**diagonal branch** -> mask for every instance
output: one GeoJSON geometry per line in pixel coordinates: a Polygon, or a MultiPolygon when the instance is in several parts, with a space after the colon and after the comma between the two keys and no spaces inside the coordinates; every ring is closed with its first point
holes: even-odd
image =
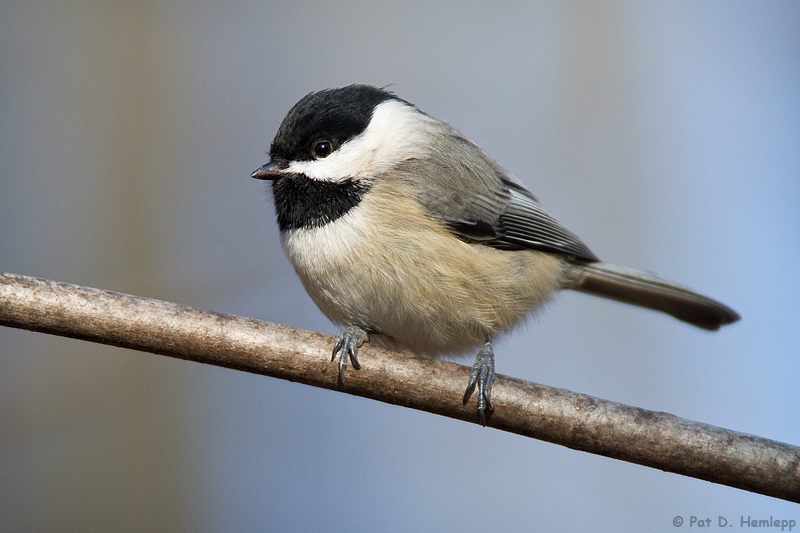
{"type": "MultiPolygon", "coordinates": [[[[172,303],[20,275],[0,273],[0,325],[64,336],[148,352],[270,376],[329,389],[336,389],[337,366],[329,361],[333,337],[236,316],[211,312],[172,303]]],[[[800,503],[800,448],[741,433],[559,389],[498,375],[493,390],[494,414],[487,424],[491,427],[585,451],[800,503]]],[[[461,406],[462,387],[470,372],[467,367],[444,361],[411,357],[406,354],[364,345],[361,351],[362,370],[348,373],[343,392],[475,423],[474,405],[461,406]]]]}

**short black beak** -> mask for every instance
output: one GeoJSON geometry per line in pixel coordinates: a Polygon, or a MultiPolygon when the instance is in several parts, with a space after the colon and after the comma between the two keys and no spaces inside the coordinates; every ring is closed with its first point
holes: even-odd
{"type": "Polygon", "coordinates": [[[269,162],[254,171],[251,175],[252,178],[263,180],[273,180],[278,179],[281,175],[278,165],[274,160],[270,160],[269,162]]]}

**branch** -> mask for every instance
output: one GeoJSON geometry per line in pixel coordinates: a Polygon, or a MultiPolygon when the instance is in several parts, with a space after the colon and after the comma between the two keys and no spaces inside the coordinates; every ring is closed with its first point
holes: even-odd
{"type": "MultiPolygon", "coordinates": [[[[242,317],[211,312],[167,302],[47,280],[0,272],[0,325],[81,339],[260,374],[328,389],[336,389],[337,365],[330,362],[333,337],[242,317]]],[[[494,414],[488,422],[491,427],[585,451],[800,503],[800,448],[680,418],[667,413],[650,411],[500,375],[496,376],[493,392],[494,414]]],[[[406,354],[364,345],[359,353],[363,369],[348,372],[343,392],[475,423],[474,405],[462,406],[461,399],[469,368],[441,360],[410,357],[406,354]]]]}

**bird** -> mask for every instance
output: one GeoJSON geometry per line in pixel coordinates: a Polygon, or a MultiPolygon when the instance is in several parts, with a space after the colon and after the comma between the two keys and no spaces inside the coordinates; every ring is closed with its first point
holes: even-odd
{"type": "Polygon", "coordinates": [[[576,235],[544,209],[524,184],[449,124],[432,117],[385,88],[357,84],[311,92],[298,101],[285,116],[269,148],[269,161],[250,175],[270,182],[282,247],[311,299],[332,322],[343,328],[333,346],[331,362],[339,355],[337,387],[343,387],[347,361],[359,371],[358,348],[366,342],[405,350],[422,357],[452,357],[477,352],[461,402],[466,406],[477,387],[477,419],[484,427],[492,414],[491,389],[495,374],[494,340],[523,322],[560,290],[577,291],[662,312],[702,329],[715,330],[739,320],[739,314],[728,306],[683,286],[648,273],[603,263],[576,235]]]}

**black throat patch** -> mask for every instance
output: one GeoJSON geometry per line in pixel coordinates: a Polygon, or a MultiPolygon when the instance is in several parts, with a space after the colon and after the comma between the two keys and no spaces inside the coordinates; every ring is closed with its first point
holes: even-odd
{"type": "Polygon", "coordinates": [[[370,187],[370,183],[351,179],[336,182],[313,180],[302,174],[287,174],[273,182],[272,188],[278,225],[281,231],[294,229],[320,227],[341,217],[358,205],[370,187]]]}

